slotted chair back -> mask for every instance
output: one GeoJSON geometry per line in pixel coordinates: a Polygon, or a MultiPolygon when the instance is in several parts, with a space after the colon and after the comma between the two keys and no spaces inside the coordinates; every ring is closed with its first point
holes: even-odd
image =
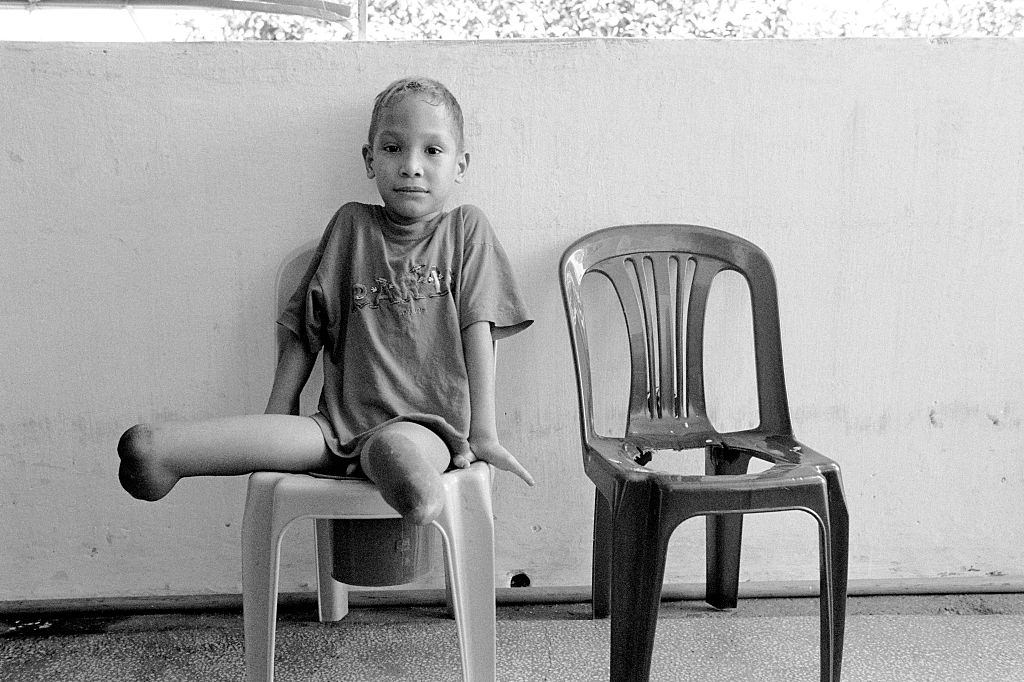
{"type": "Polygon", "coordinates": [[[622,308],[628,335],[631,364],[630,390],[626,439],[650,447],[701,448],[708,438],[720,437],[708,418],[705,396],[703,340],[706,309],[713,279],[723,271],[736,271],[750,286],[760,430],[782,435],[791,433],[782,359],[776,286],[772,268],[763,251],[753,244],[711,228],[697,226],[647,225],[614,227],[594,233],[563,260],[564,290],[571,313],[570,337],[579,372],[583,438],[589,442],[595,437],[592,366],[581,292],[584,275],[593,272],[604,276],[613,286],[622,308]]]}

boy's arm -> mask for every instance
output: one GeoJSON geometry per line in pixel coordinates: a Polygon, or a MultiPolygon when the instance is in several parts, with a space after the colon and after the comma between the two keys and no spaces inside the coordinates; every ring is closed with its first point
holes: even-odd
{"type": "Polygon", "coordinates": [[[284,328],[280,334],[280,349],[273,385],[265,412],[267,414],[280,414],[297,415],[299,411],[299,400],[301,392],[311,372],[317,357],[317,353],[309,351],[295,333],[284,328]]]}
{"type": "Polygon", "coordinates": [[[469,384],[471,415],[469,442],[471,450],[470,455],[460,454],[453,458],[454,465],[464,468],[475,459],[483,460],[501,469],[514,473],[530,485],[534,485],[534,480],[530,473],[498,442],[495,413],[495,401],[494,350],[490,321],[480,321],[470,325],[461,332],[469,384]]]}

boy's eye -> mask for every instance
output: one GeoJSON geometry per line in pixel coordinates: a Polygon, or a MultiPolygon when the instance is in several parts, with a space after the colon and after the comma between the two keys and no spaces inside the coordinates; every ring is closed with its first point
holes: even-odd
{"type": "Polygon", "coordinates": [[[434,155],[443,153],[443,150],[439,147],[435,146],[431,146],[426,149],[427,154],[434,155]]]}
{"type": "Polygon", "coordinates": [[[400,149],[397,144],[387,143],[382,145],[383,151],[387,153],[397,153],[400,149]]]}

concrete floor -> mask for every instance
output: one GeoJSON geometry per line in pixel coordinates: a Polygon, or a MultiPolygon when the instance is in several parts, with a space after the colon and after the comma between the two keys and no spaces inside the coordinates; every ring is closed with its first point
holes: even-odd
{"type": "MultiPolygon", "coordinates": [[[[242,621],[238,611],[214,612],[46,616],[42,615],[0,616],[0,681],[201,681],[242,680],[242,621]]],[[[913,597],[850,597],[843,680],[873,682],[916,680],[957,681],[1024,680],[1024,595],[985,595],[913,597]]],[[[652,680],[759,680],[787,682],[818,679],[818,636],[817,601],[804,599],[747,599],[735,611],[719,612],[694,601],[666,602],[661,608],[652,673],[652,680]]],[[[277,678],[280,682],[315,680],[443,681],[460,679],[455,625],[440,607],[355,608],[341,623],[317,624],[311,607],[283,607],[278,619],[277,678]]],[[[501,606],[498,612],[498,679],[509,682],[607,680],[609,621],[591,621],[588,604],[501,606]]]]}

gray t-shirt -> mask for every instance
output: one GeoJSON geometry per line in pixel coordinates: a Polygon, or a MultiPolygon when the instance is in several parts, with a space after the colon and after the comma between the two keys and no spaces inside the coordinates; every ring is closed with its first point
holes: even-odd
{"type": "Polygon", "coordinates": [[[316,417],[330,449],[339,457],[357,457],[363,440],[387,423],[404,420],[423,424],[440,434],[454,454],[464,449],[469,434],[470,410],[468,382],[460,331],[477,321],[491,321],[497,338],[521,331],[532,323],[514,279],[508,259],[482,210],[468,204],[436,217],[417,235],[408,235],[389,222],[382,206],[349,203],[341,207],[328,225],[303,279],[277,321],[296,334],[311,351],[323,350],[324,384],[316,417]]]}

